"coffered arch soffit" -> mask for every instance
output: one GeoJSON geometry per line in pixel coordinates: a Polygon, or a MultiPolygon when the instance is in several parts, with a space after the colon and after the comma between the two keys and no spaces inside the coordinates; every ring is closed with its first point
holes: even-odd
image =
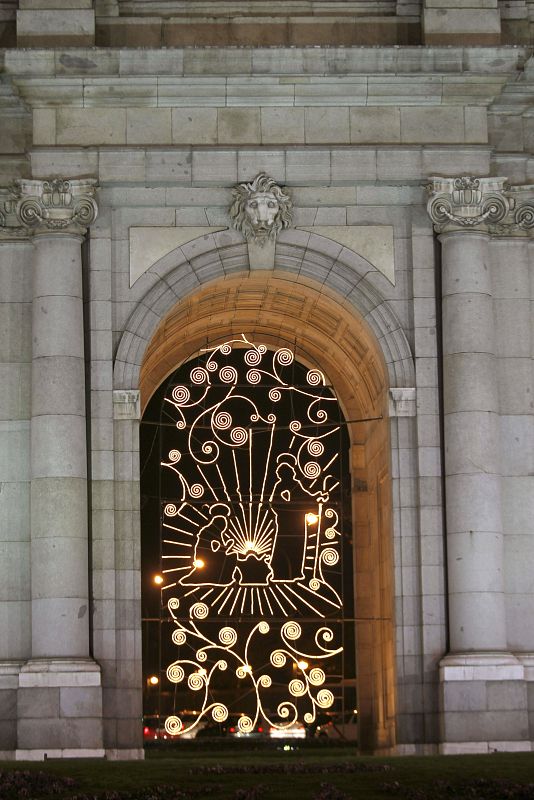
{"type": "Polygon", "coordinates": [[[401,325],[379,290],[388,280],[364,258],[338,243],[317,234],[294,230],[284,231],[277,240],[274,270],[250,270],[247,245],[237,233],[229,230],[206,235],[175,249],[152,265],[139,281],[138,289],[144,290],[119,342],[115,363],[115,389],[135,389],[140,387],[142,364],[143,368],[142,404],[143,408],[157,386],[176,366],[206,344],[232,333],[254,334],[273,346],[290,343],[296,344],[299,357],[320,366],[334,383],[346,381],[343,363],[356,360],[361,379],[355,392],[348,385],[339,395],[347,398],[345,414],[375,413],[383,403],[384,384],[394,387],[413,386],[414,372],[411,350],[401,325]]]}

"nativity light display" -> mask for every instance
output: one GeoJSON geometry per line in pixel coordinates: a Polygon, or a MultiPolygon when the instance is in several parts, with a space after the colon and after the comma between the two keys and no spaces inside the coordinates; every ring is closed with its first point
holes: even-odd
{"type": "Polygon", "coordinates": [[[294,353],[286,347],[273,351],[242,336],[210,349],[193,362],[185,382],[170,387],[164,401],[167,415],[174,421],[173,446],[162,460],[162,468],[171,474],[175,495],[163,502],[162,596],[170,613],[177,657],[165,670],[168,681],[187,694],[186,707],[195,709],[192,723],[181,719],[179,713],[169,715],[164,725],[171,736],[189,733],[202,719],[222,723],[233,713],[223,674],[231,672],[247,699],[247,713],[239,707],[238,730],[245,735],[263,723],[282,731],[300,721],[311,724],[335,702],[325,667],[342,654],[342,601],[341,538],[339,519],[339,405],[320,370],[300,367],[306,379],[294,385],[294,353]]]}

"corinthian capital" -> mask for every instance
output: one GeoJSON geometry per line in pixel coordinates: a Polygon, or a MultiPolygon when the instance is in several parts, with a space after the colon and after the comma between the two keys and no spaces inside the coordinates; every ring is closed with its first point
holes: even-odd
{"type": "Polygon", "coordinates": [[[427,210],[437,232],[470,228],[488,230],[502,223],[514,206],[514,202],[507,192],[506,178],[479,178],[463,176],[455,178],[432,177],[427,187],[429,194],[427,210]]]}
{"type": "Polygon", "coordinates": [[[88,226],[96,219],[98,208],[94,198],[96,179],[79,179],[69,180],[62,178],[53,178],[48,180],[21,179],[15,182],[13,189],[15,211],[19,224],[38,233],[57,231],[85,235],[88,226]]]}

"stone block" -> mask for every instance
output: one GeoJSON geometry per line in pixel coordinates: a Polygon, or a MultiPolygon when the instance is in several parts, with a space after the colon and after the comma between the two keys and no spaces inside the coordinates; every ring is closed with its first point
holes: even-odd
{"type": "MultiPolygon", "coordinates": [[[[150,149],[146,154],[146,180],[148,184],[153,183],[161,184],[170,182],[174,185],[189,185],[191,181],[191,168],[192,160],[191,151],[188,149],[181,150],[174,148],[171,150],[158,150],[150,149]]],[[[173,133],[173,141],[177,141],[176,140],[173,133]]]]}
{"type": "Polygon", "coordinates": [[[33,108],[33,144],[41,146],[46,145],[55,145],[56,139],[56,110],[53,108],[33,108]]]}
{"type": "Polygon", "coordinates": [[[56,127],[57,133],[57,144],[62,145],[88,146],[100,144],[105,145],[126,144],[126,109],[102,107],[85,109],[73,108],[58,108],[57,113],[56,127]]]}
{"type": "Polygon", "coordinates": [[[280,107],[261,108],[261,135],[263,144],[300,144],[304,142],[304,109],[280,107]]]}
{"type": "Polygon", "coordinates": [[[31,365],[27,364],[10,363],[4,364],[0,363],[0,417],[11,420],[28,419],[30,415],[29,403],[31,399],[30,383],[31,379],[31,365]]]}
{"type": "Polygon", "coordinates": [[[172,144],[171,125],[171,110],[160,108],[127,108],[126,140],[129,145],[146,144],[151,145],[172,144]]]}
{"type": "Polygon", "coordinates": [[[213,144],[217,143],[217,109],[207,108],[184,107],[172,110],[172,140],[174,144],[196,145],[213,144]]]}
{"type": "Polygon", "coordinates": [[[400,109],[401,142],[415,144],[461,143],[465,140],[464,115],[463,108],[449,107],[420,108],[414,107],[405,107],[400,109]]]}
{"type": "Polygon", "coordinates": [[[102,691],[100,687],[61,687],[59,690],[59,712],[61,717],[86,718],[97,718],[101,717],[102,711],[102,691]]]}
{"type": "Polygon", "coordinates": [[[102,151],[99,155],[99,178],[101,182],[109,183],[110,182],[128,183],[133,182],[144,182],[145,176],[145,152],[137,150],[113,149],[102,151]]]}
{"type": "Polygon", "coordinates": [[[319,107],[311,107],[305,109],[305,140],[307,144],[324,144],[349,143],[350,139],[349,132],[349,108],[319,107]]]}
{"type": "Polygon", "coordinates": [[[400,111],[398,107],[358,107],[350,109],[350,143],[357,144],[394,143],[400,142],[401,138],[400,111]]]}
{"type": "Polygon", "coordinates": [[[367,148],[359,148],[357,149],[333,149],[331,155],[332,180],[337,184],[348,183],[353,183],[357,181],[376,180],[377,174],[377,155],[375,149],[367,148]]]}
{"type": "MultiPolygon", "coordinates": [[[[237,154],[235,150],[228,150],[215,153],[208,151],[194,151],[192,161],[192,179],[194,184],[202,186],[224,186],[237,182],[237,154]]],[[[227,193],[227,202],[230,203],[230,195],[227,193]]],[[[205,202],[209,203],[209,199],[205,202]]]]}
{"type": "MultiPolygon", "coordinates": [[[[67,175],[72,178],[94,176],[98,173],[98,153],[92,150],[75,147],[71,148],[59,148],[33,150],[30,154],[32,177],[47,179],[52,174],[67,175]]],[[[102,209],[96,222],[92,227],[92,234],[103,220],[102,209]]]]}
{"type": "Polygon", "coordinates": [[[57,718],[59,715],[59,710],[60,688],[34,687],[36,688],[29,688],[19,689],[17,711],[18,718],[22,720],[29,719],[57,718]]]}
{"type": "Polygon", "coordinates": [[[32,8],[31,10],[18,10],[17,15],[17,43],[19,47],[89,46],[94,45],[95,37],[95,15],[93,9],[48,9],[44,10],[32,8]]]}
{"type": "Polygon", "coordinates": [[[242,108],[218,108],[217,113],[218,143],[223,144],[261,144],[260,109],[242,108]]]}

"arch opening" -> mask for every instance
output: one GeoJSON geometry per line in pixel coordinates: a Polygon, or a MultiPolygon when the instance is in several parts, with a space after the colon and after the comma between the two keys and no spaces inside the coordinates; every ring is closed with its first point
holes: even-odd
{"type": "Polygon", "coordinates": [[[151,396],[176,368],[199,354],[204,347],[215,347],[242,332],[251,340],[265,343],[269,349],[289,348],[295,352],[296,359],[307,367],[321,369],[333,387],[345,418],[349,444],[350,495],[353,541],[352,555],[355,579],[354,598],[357,646],[356,662],[360,748],[365,751],[393,747],[395,739],[395,693],[393,593],[391,538],[391,505],[388,426],[386,417],[387,371],[377,341],[362,321],[355,317],[353,311],[336,298],[307,281],[300,284],[292,275],[290,283],[279,276],[264,274],[235,277],[208,285],[186,300],[176,305],[160,324],[147,349],[141,370],[141,404],[145,410],[151,396]]]}

